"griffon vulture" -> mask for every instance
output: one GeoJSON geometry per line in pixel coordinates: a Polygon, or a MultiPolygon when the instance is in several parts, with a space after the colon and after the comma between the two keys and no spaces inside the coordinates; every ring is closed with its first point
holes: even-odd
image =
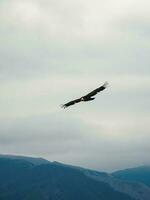
{"type": "Polygon", "coordinates": [[[91,92],[86,95],[74,100],[60,106],[63,108],[66,108],[77,103],[84,101],[87,102],[85,101],[90,101],[96,99],[91,97],[95,96],[95,95],[99,92],[103,91],[108,86],[108,82],[105,82],[104,84],[91,92]]]}

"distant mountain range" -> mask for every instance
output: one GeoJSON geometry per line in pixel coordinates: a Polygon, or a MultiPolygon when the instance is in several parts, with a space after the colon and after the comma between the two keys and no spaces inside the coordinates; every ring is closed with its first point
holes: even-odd
{"type": "Polygon", "coordinates": [[[5,155],[0,155],[0,200],[150,200],[150,167],[146,166],[146,167],[133,168],[115,172],[111,174],[96,171],[74,166],[67,165],[57,162],[50,162],[42,158],[37,158],[17,156],[5,155]]]}

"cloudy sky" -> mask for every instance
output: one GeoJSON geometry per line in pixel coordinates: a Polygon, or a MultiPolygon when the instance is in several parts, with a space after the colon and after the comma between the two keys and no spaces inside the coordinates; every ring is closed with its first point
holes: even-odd
{"type": "Polygon", "coordinates": [[[41,156],[52,161],[56,160],[62,162],[100,170],[110,171],[128,167],[150,164],[150,122],[150,113],[149,109],[150,95],[150,61],[149,57],[150,49],[150,0],[75,0],[0,0],[0,7],[0,128],[0,153],[34,156],[41,156]],[[109,81],[110,87],[97,96],[95,101],[76,105],[65,110],[61,109],[59,105],[73,99],[81,96],[101,85],[105,81],[109,81]]]}

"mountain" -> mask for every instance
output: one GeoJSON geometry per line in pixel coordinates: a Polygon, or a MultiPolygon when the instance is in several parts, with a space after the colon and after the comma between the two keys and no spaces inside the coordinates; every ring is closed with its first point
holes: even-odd
{"type": "MultiPolygon", "coordinates": [[[[95,171],[78,167],[67,165],[57,162],[51,162],[39,164],[38,165],[32,162],[32,159],[17,157],[11,158],[3,156],[4,157],[0,157],[0,200],[38,200],[103,200],[149,200],[150,192],[150,188],[142,184],[138,183],[132,183],[124,181],[117,179],[110,174],[95,171]]],[[[34,162],[37,158],[34,158],[34,162]]]]}
{"type": "Polygon", "coordinates": [[[143,183],[148,186],[150,186],[150,166],[142,166],[140,167],[127,169],[125,170],[115,171],[117,172],[112,173],[112,177],[113,176],[121,180],[129,181],[134,182],[139,182],[143,183]]]}
{"type": "Polygon", "coordinates": [[[0,158],[5,158],[14,159],[18,159],[28,161],[33,164],[36,165],[47,164],[51,162],[47,160],[39,157],[39,158],[30,157],[22,156],[12,155],[4,154],[0,154],[0,158]]]}

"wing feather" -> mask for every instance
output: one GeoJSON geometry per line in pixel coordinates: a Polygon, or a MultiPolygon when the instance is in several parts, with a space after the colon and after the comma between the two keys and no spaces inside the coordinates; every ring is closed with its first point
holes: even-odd
{"type": "Polygon", "coordinates": [[[90,97],[94,96],[99,92],[103,91],[105,89],[107,89],[105,88],[109,85],[108,84],[106,81],[103,85],[96,89],[84,96],[85,97],[90,97]]]}
{"type": "Polygon", "coordinates": [[[67,103],[62,105],[63,108],[65,108],[75,104],[75,103],[79,103],[81,101],[80,97],[79,99],[76,99],[67,103]]]}

